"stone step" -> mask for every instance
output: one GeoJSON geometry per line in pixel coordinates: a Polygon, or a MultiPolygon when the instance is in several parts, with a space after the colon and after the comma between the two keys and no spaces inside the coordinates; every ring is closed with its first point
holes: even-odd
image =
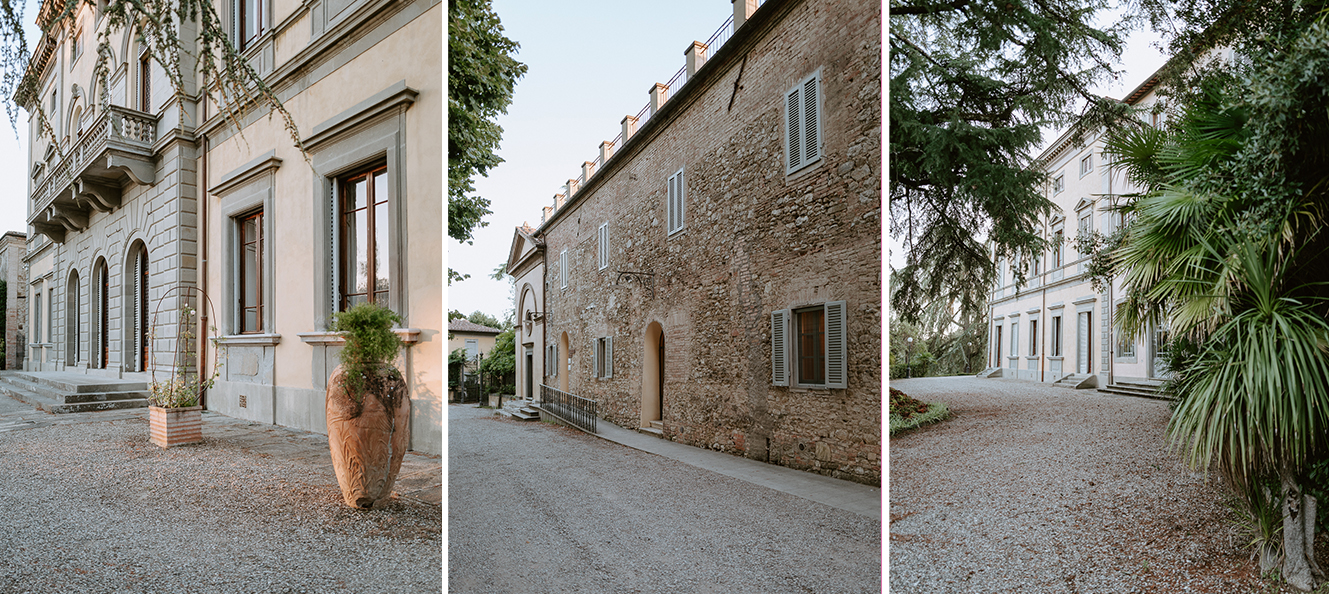
{"type": "Polygon", "coordinates": [[[145,392],[149,389],[148,382],[131,380],[121,380],[112,378],[74,373],[56,372],[35,373],[29,372],[12,372],[5,375],[18,377],[29,382],[48,386],[60,392],[73,393],[134,392],[145,392]]]}
{"type": "Polygon", "coordinates": [[[540,420],[540,416],[538,412],[527,407],[523,407],[523,408],[511,414],[511,417],[516,420],[523,421],[536,421],[540,420]]]}
{"type": "Polygon", "coordinates": [[[15,398],[37,409],[53,413],[71,413],[147,407],[149,404],[146,392],[70,393],[54,390],[49,383],[33,381],[32,375],[15,373],[0,376],[0,392],[15,398]]]}
{"type": "Polygon", "coordinates": [[[663,426],[662,421],[650,421],[651,428],[658,430],[663,431],[663,426]]]}
{"type": "Polygon", "coordinates": [[[1106,387],[1097,389],[1101,392],[1121,396],[1138,397],[1152,399],[1165,400],[1169,399],[1156,389],[1144,389],[1132,385],[1116,384],[1112,384],[1106,387]]]}

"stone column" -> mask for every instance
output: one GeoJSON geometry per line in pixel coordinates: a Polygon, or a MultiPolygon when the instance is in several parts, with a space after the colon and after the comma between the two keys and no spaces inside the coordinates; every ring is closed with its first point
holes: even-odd
{"type": "Polygon", "coordinates": [[[636,116],[628,115],[621,121],[622,129],[622,136],[624,144],[625,144],[631,136],[635,134],[636,130],[637,119],[636,116]]]}
{"type": "Polygon", "coordinates": [[[614,146],[610,141],[603,141],[599,146],[601,164],[605,163],[612,157],[614,146]]]}
{"type": "Polygon", "coordinates": [[[733,26],[735,31],[745,23],[758,8],[758,0],[732,0],[734,12],[733,26]]]}
{"type": "Polygon", "coordinates": [[[688,80],[692,79],[696,71],[700,69],[707,59],[705,53],[708,48],[707,44],[697,41],[693,41],[685,51],[686,75],[688,80]]]}
{"type": "Polygon", "coordinates": [[[668,91],[668,87],[661,83],[656,82],[649,91],[650,95],[649,112],[651,116],[654,116],[667,100],[668,91]]]}

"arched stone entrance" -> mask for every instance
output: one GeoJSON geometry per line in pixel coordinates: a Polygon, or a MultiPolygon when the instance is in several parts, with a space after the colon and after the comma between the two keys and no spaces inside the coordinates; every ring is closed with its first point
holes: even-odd
{"type": "Polygon", "coordinates": [[[664,375],[665,369],[665,340],[660,323],[653,322],[645,329],[641,397],[641,427],[646,428],[651,427],[653,423],[661,423],[663,418],[664,375]]]}

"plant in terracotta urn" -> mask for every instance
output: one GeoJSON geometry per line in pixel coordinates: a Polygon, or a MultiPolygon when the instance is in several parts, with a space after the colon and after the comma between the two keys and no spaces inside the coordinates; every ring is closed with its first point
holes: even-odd
{"type": "Polygon", "coordinates": [[[340,353],[341,364],[334,369],[328,382],[326,396],[328,438],[335,472],[346,504],[359,509],[370,509],[388,501],[410,438],[410,402],[403,376],[392,364],[401,346],[400,338],[392,331],[393,325],[401,322],[401,317],[383,306],[364,303],[334,315],[330,330],[341,333],[345,343],[340,353]]]}

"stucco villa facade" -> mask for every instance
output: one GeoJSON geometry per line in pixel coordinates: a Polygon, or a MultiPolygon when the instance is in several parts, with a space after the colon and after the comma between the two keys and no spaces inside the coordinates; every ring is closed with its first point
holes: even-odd
{"type": "Polygon", "coordinates": [[[870,484],[881,481],[881,5],[813,0],[736,1],[731,36],[728,22],[709,41],[686,44],[684,66],[672,80],[651,86],[647,108],[622,120],[622,135],[599,146],[600,151],[544,210],[539,227],[516,230],[507,270],[517,279],[518,394],[536,393],[536,383],[597,401],[602,418],[682,443],[870,484]]]}
{"type": "Polygon", "coordinates": [[[26,75],[40,80],[40,92],[24,101],[50,107],[59,150],[38,133],[37,118],[30,118],[29,315],[41,328],[30,327],[27,370],[70,371],[124,378],[145,377],[154,369],[168,373],[174,343],[173,318],[187,286],[204,290],[211,302],[194,301],[218,342],[200,342],[209,369],[218,362],[221,377],[204,401],[207,409],[256,421],[325,433],[324,393],[341,339],[326,331],[332,314],[354,303],[374,300],[404,317],[399,333],[407,343],[399,362],[413,399],[411,448],[440,453],[443,388],[442,221],[443,6],[438,0],[301,2],[294,0],[234,0],[216,5],[241,52],[294,117],[304,154],[268,107],[237,105],[238,120],[201,96],[206,82],[186,69],[182,101],[134,28],[114,34],[108,100],[103,104],[93,74],[96,32],[106,25],[95,5],[80,4],[74,25],[44,36],[26,75]],[[149,341],[152,316],[160,311],[165,323],[149,341]]]}
{"type": "MultiPolygon", "coordinates": [[[[1162,354],[1168,339],[1166,327],[1152,328],[1142,336],[1127,337],[1113,329],[1116,310],[1126,296],[1116,278],[1097,292],[1086,274],[1087,256],[1076,250],[1075,238],[1095,230],[1107,234],[1119,229],[1122,220],[1110,207],[1123,202],[1121,196],[1140,190],[1128,182],[1123,168],[1114,167],[1102,151],[1105,139],[1101,134],[1089,134],[1078,145],[1068,130],[1038,156],[1037,162],[1045,166],[1049,181],[1044,190],[1056,207],[1039,231],[1057,247],[1039,257],[1024,284],[1016,287],[1010,261],[998,260],[998,280],[989,300],[989,335],[987,368],[980,376],[1055,382],[1065,386],[1141,394],[1154,390],[1167,373],[1162,354]]],[[[1159,80],[1157,72],[1127,94],[1121,101],[1146,110],[1146,125],[1161,126],[1167,117],[1156,91],[1159,80]]]]}

